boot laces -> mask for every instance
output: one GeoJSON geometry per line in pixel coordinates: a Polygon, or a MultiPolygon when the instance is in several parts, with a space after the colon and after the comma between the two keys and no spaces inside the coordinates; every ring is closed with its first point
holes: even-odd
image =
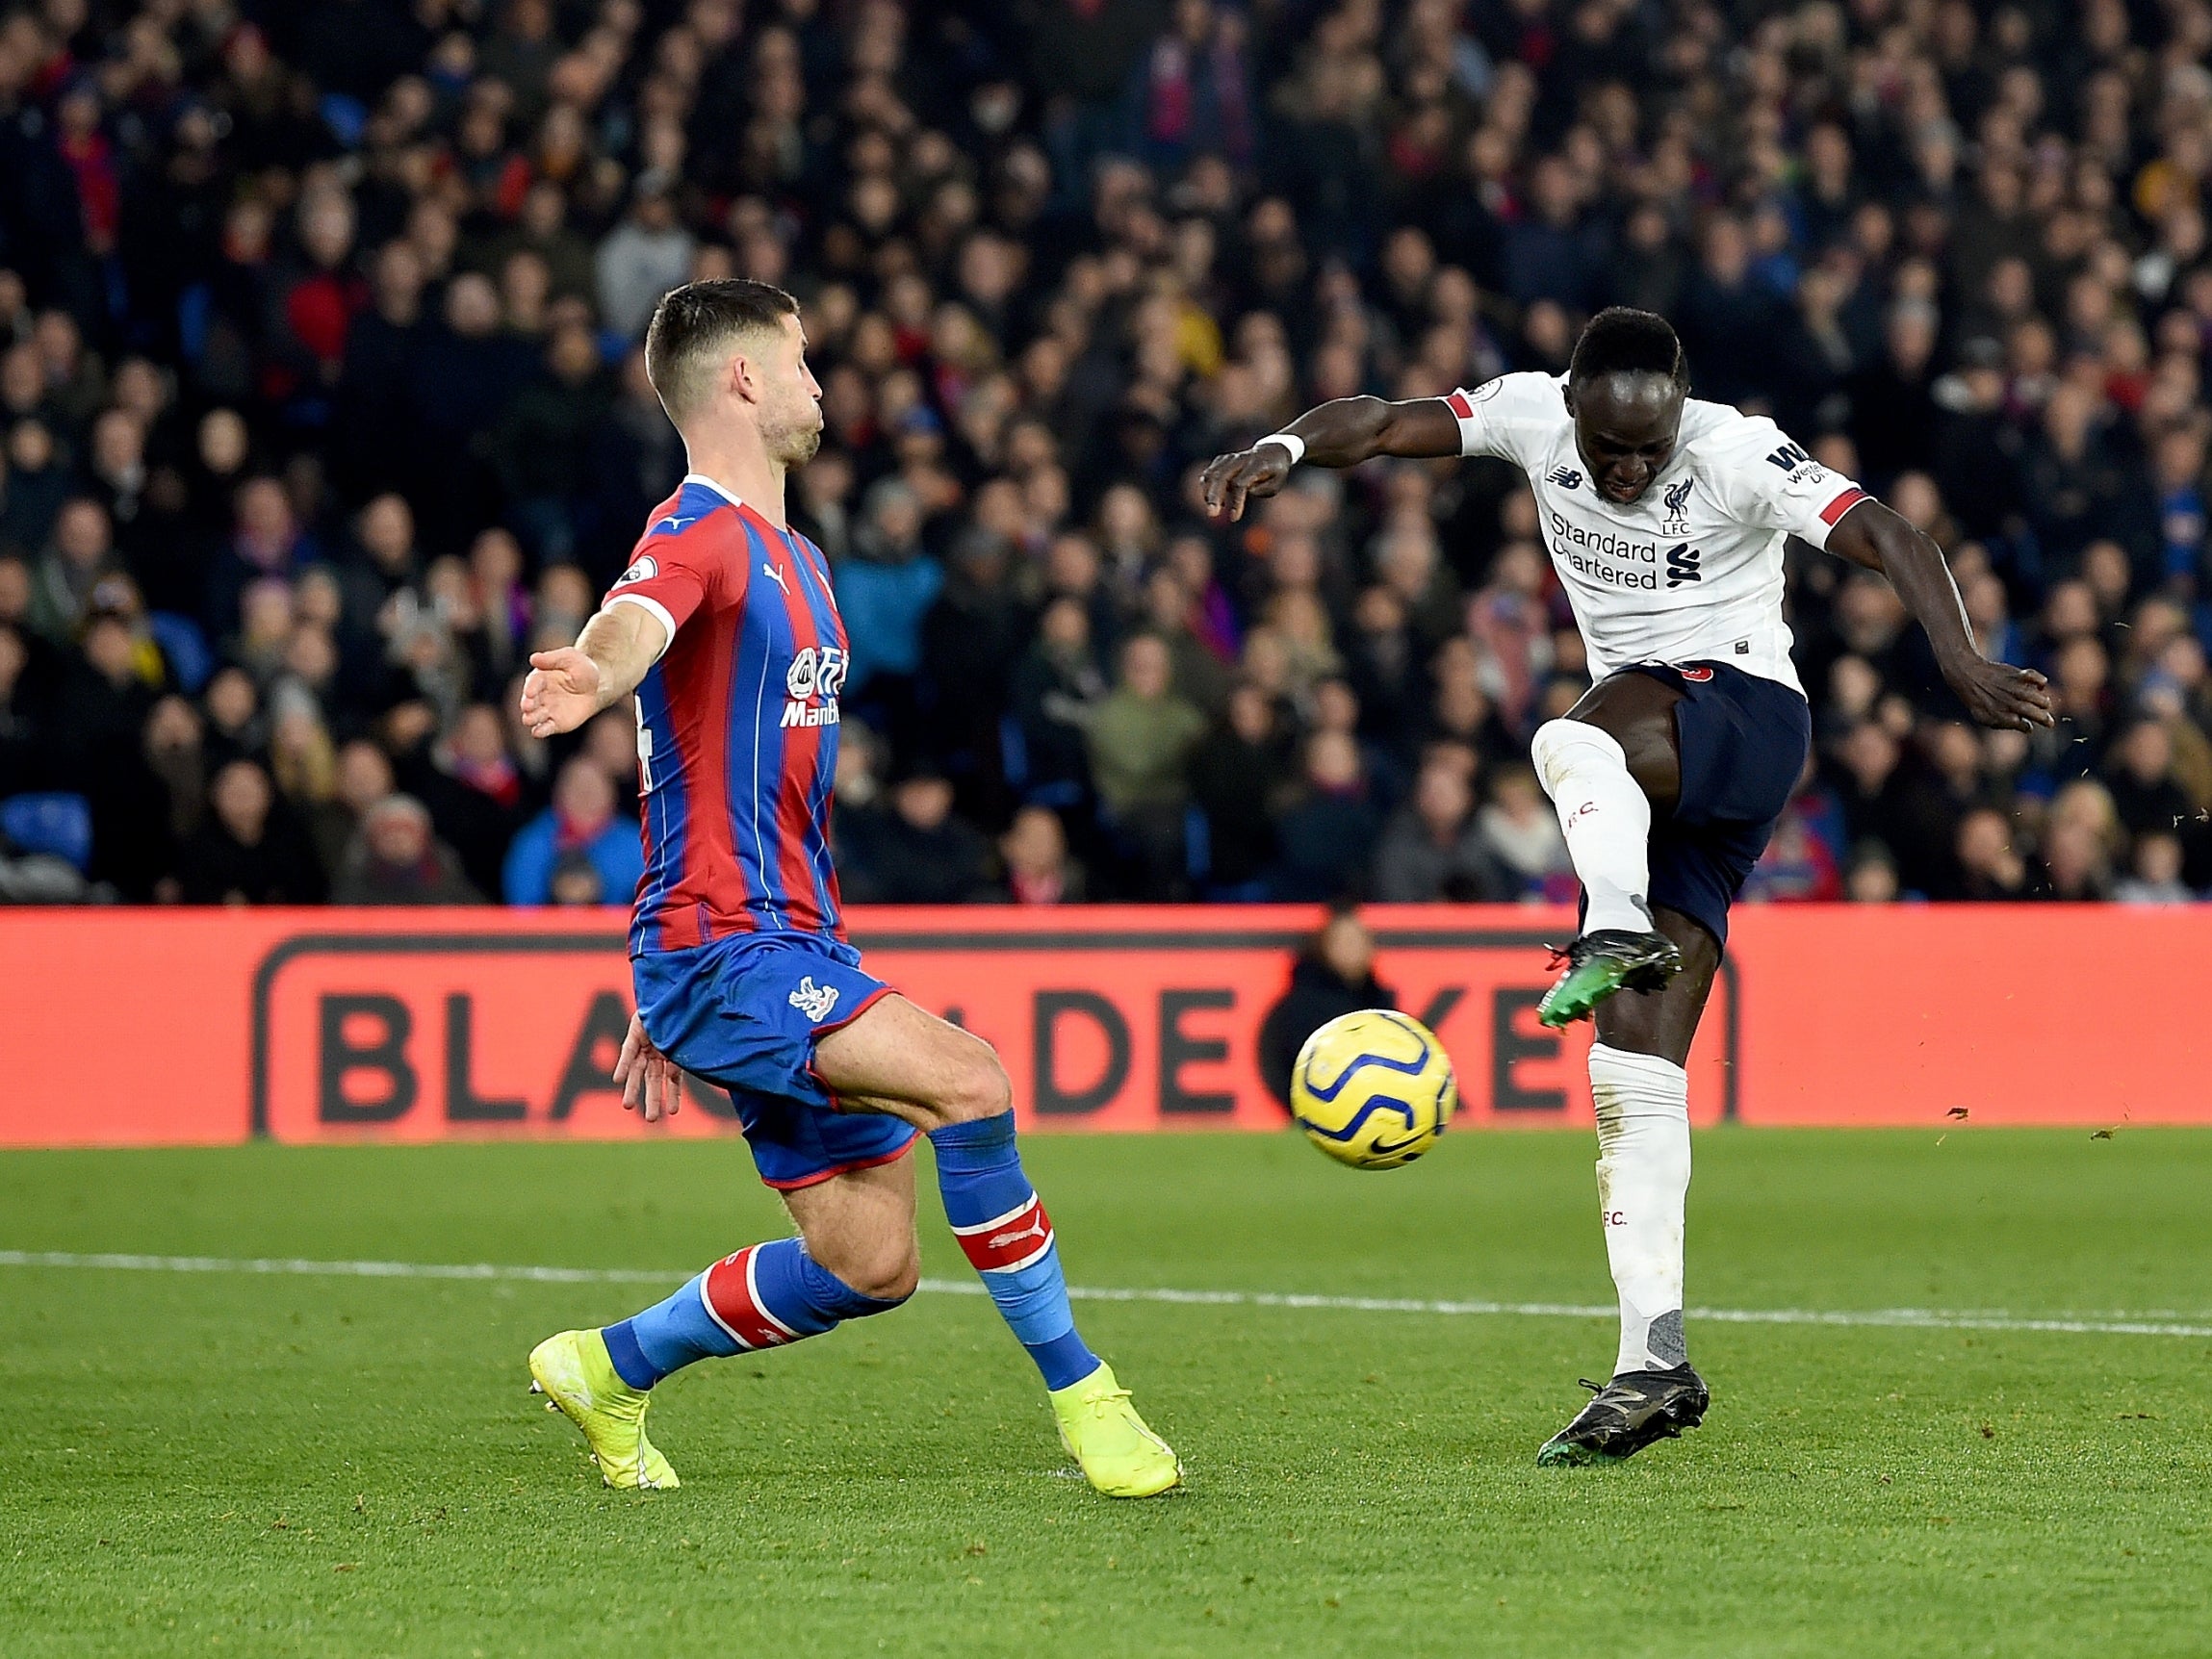
{"type": "Polygon", "coordinates": [[[1120,1416],[1119,1408],[1132,1397],[1130,1391],[1124,1388],[1117,1387],[1093,1394],[1085,1402],[1087,1410],[1093,1415],[1102,1419],[1120,1416]]]}

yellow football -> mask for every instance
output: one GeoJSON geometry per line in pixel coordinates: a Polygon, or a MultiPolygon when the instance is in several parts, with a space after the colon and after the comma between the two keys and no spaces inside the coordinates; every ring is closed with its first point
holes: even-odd
{"type": "Polygon", "coordinates": [[[1433,1034],[1418,1021],[1392,1009],[1367,1009],[1341,1016],[1314,1031],[1299,1052],[1292,1079],[1292,1114],[1313,1143],[1331,1158],[1359,1169],[1399,1168],[1423,1155],[1443,1133],[1458,1104],[1457,1088],[1449,1057],[1433,1034]]]}

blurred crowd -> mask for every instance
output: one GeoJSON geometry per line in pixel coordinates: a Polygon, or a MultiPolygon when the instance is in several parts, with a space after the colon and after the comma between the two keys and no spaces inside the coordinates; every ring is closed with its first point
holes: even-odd
{"type": "Polygon", "coordinates": [[[791,493],[795,522],[829,552],[853,648],[836,798],[839,870],[853,901],[1565,898],[1574,885],[1526,740],[1585,687],[1584,661],[1518,473],[1488,460],[1311,470],[1235,526],[1208,522],[1193,494],[1197,468],[1330,396],[1429,396],[1515,369],[1562,369],[1582,319],[1612,301],[1659,309],[1681,329],[1698,395],[1763,411],[1944,545],[1984,649],[2050,675],[2062,716],[2048,735],[1970,729],[1887,585],[1793,545],[1788,605],[1816,718],[1816,755],[1750,887],[1754,899],[2190,899],[2212,884],[2212,600],[2205,551],[2212,10],[2203,0],[15,0],[0,7],[0,896],[198,903],[622,903],[638,872],[634,736],[627,708],[549,745],[517,727],[516,676],[532,647],[572,639],[683,463],[643,373],[638,338],[657,295],[687,278],[739,273],[800,295],[829,431],[791,493]]]}

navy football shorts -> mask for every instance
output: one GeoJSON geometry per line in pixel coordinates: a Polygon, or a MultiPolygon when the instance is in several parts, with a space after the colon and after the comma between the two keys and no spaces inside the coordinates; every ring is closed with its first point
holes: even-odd
{"type": "Polygon", "coordinates": [[[1788,686],[1719,662],[1698,662],[1685,665],[1637,664],[1627,670],[1659,678],[1684,694],[1675,710],[1681,775],[1679,801],[1671,816],[1655,816],[1650,846],[1650,903],[1689,915],[1725,944],[1730,906],[1770,838],[1776,822],[1794,791],[1812,744],[1810,708],[1804,697],[1788,686]]]}
{"type": "Polygon", "coordinates": [[[725,1088],[733,1104],[763,1183],[782,1191],[808,1187],[847,1171],[891,1161],[909,1149],[917,1132],[899,1118],[878,1113],[841,1111],[811,1068],[817,1040],[854,1020],[890,988],[861,968],[859,952],[842,941],[817,935],[747,933],[726,937],[688,949],[644,954],[631,958],[637,1008],[654,1046],[686,1072],[725,1088]]]}

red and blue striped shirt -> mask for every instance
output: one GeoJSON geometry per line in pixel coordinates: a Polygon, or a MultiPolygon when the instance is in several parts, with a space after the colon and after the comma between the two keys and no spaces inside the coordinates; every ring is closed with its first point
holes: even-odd
{"type": "Polygon", "coordinates": [[[740,932],[800,932],[842,938],[838,893],[829,841],[829,815],[848,650],[824,553],[804,537],[775,524],[708,479],[692,473],[656,512],[604,602],[640,604],[662,623],[670,643],[637,688],[644,873],[636,892],[630,946],[631,955],[687,948],[740,932]]]}

